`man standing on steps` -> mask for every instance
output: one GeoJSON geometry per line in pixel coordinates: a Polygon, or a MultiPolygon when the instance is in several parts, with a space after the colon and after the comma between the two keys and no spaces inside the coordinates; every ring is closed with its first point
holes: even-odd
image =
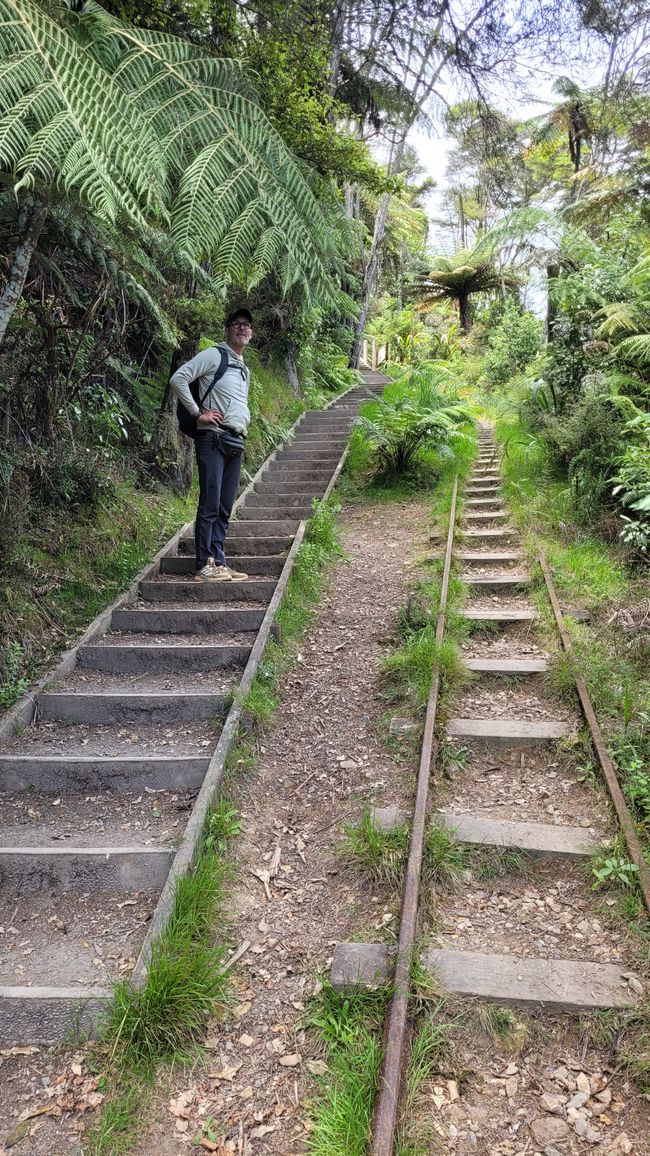
{"type": "Polygon", "coordinates": [[[180,367],[170,379],[171,386],[183,406],[196,420],[195,445],[199,479],[199,500],[195,523],[196,567],[195,582],[244,580],[248,576],[229,567],[226,563],[224,544],[240,475],[242,450],[250,421],[248,402],[250,371],[244,360],[244,351],[252,336],[252,315],[246,308],[239,308],[229,315],[225,324],[225,341],[203,351],[180,367]],[[196,393],[199,403],[192,395],[189,385],[197,381],[196,393]]]}

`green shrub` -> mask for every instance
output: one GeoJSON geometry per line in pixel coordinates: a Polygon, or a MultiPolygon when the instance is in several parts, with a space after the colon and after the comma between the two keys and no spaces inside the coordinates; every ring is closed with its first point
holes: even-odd
{"type": "Polygon", "coordinates": [[[501,320],[489,336],[489,349],[484,362],[484,372],[491,385],[504,386],[514,374],[524,369],[540,349],[543,335],[542,323],[530,313],[521,309],[516,302],[508,300],[501,320]]]}

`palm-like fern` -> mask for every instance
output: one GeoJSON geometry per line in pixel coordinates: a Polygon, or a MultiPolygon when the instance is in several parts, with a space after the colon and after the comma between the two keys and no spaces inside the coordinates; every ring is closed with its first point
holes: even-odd
{"type": "Polygon", "coordinates": [[[451,257],[439,256],[434,259],[434,266],[426,276],[415,283],[414,287],[423,310],[445,300],[452,300],[458,303],[461,327],[467,334],[471,326],[469,299],[471,295],[503,287],[514,287],[519,281],[511,270],[497,268],[490,253],[479,253],[468,250],[460,250],[451,257]]]}
{"type": "Polygon", "coordinates": [[[646,370],[650,367],[650,255],[639,260],[624,278],[624,288],[628,289],[630,294],[627,300],[607,304],[600,311],[605,318],[596,332],[597,337],[614,339],[616,343],[616,354],[619,359],[646,370]]]}
{"type": "Polygon", "coordinates": [[[452,443],[468,438],[472,414],[467,406],[438,392],[430,382],[413,379],[410,388],[399,386],[386,396],[364,407],[364,414],[354,422],[372,449],[377,473],[389,476],[404,473],[409,467],[418,451],[425,447],[436,450],[441,457],[452,455],[452,443]]]}
{"type": "Polygon", "coordinates": [[[252,285],[274,270],[285,293],[299,281],[306,296],[332,300],[341,232],[315,189],[315,178],[293,157],[258,105],[252,85],[239,63],[205,56],[200,49],[175,37],[127,27],[108,15],[94,0],[87,0],[78,14],[63,0],[0,0],[0,171],[10,176],[18,193],[63,191],[80,199],[99,219],[168,225],[174,244],[194,259],[211,261],[217,287],[222,289],[234,278],[252,285]]]}

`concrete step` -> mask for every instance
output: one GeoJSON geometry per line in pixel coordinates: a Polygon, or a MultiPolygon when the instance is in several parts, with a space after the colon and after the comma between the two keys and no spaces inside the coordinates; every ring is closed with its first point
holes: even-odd
{"type": "Polygon", "coordinates": [[[313,514],[313,505],[311,501],[303,502],[299,504],[283,504],[270,496],[268,496],[265,503],[247,504],[238,510],[238,519],[249,520],[280,520],[290,515],[299,519],[308,518],[313,514]]]}
{"type": "Polygon", "coordinates": [[[464,571],[461,577],[464,583],[472,588],[509,589],[515,589],[522,588],[530,584],[530,576],[524,573],[504,571],[497,573],[475,573],[471,571],[464,571]]]}
{"type": "Polygon", "coordinates": [[[299,500],[309,500],[322,497],[326,486],[308,481],[304,482],[278,481],[272,481],[267,475],[263,476],[255,485],[253,494],[249,495],[246,503],[250,503],[250,497],[265,495],[291,496],[299,500]]]}
{"type": "Polygon", "coordinates": [[[521,559],[521,553],[513,551],[494,551],[490,552],[464,551],[456,551],[454,556],[457,560],[474,563],[491,564],[505,562],[517,561],[521,559]]]}
{"type": "Polygon", "coordinates": [[[314,487],[314,492],[321,487],[324,492],[331,479],[333,471],[318,469],[290,469],[290,463],[283,465],[273,463],[264,475],[264,479],[273,483],[282,483],[284,489],[287,483],[291,486],[298,482],[307,482],[314,487]]]}
{"type": "Polygon", "coordinates": [[[526,747],[548,742],[556,742],[572,734],[571,728],[567,723],[549,720],[537,721],[504,719],[506,718],[485,719],[451,718],[447,721],[446,728],[447,737],[455,740],[487,742],[496,747],[526,747]]]}
{"type": "Polygon", "coordinates": [[[267,536],[274,537],[288,535],[295,536],[301,519],[297,516],[293,518],[281,518],[252,520],[244,519],[238,519],[231,523],[228,533],[227,549],[231,549],[232,541],[237,538],[245,538],[267,536]]]}
{"type": "MultiPolygon", "coordinates": [[[[256,556],[252,555],[237,555],[235,568],[250,575],[262,576],[279,577],[286,561],[286,554],[256,556]]],[[[195,570],[195,556],[187,556],[171,555],[161,559],[160,574],[166,574],[194,576],[195,570]]]]}
{"type": "Polygon", "coordinates": [[[463,617],[470,621],[482,622],[509,623],[529,622],[537,620],[539,616],[537,611],[531,608],[496,607],[492,609],[474,609],[468,608],[462,610],[463,617]]]}
{"type": "Polygon", "coordinates": [[[306,473],[310,475],[331,475],[336,467],[339,457],[329,459],[317,458],[313,456],[295,459],[282,456],[271,462],[266,472],[266,476],[274,475],[279,472],[285,473],[289,476],[298,475],[306,473]]]}
{"type": "Polygon", "coordinates": [[[276,579],[251,579],[232,581],[196,582],[192,579],[186,580],[169,578],[161,580],[145,580],[140,583],[140,596],[146,601],[207,603],[212,602],[269,602],[277,585],[276,579]]]}
{"type": "Polygon", "coordinates": [[[87,757],[11,755],[2,755],[0,759],[0,790],[10,793],[33,791],[55,794],[66,792],[75,793],[110,791],[121,793],[143,792],[147,788],[151,790],[199,790],[209,765],[210,757],[119,757],[94,755],[87,757]]]}
{"type": "Polygon", "coordinates": [[[37,697],[37,716],[41,720],[99,725],[139,722],[148,724],[180,722],[215,719],[226,710],[230,697],[223,694],[160,692],[142,693],[116,692],[53,692],[41,692],[37,697]]]}
{"type": "Polygon", "coordinates": [[[197,609],[126,609],[113,611],[111,623],[114,632],[203,634],[258,632],[263,620],[265,609],[245,609],[215,610],[208,607],[197,609]]]}
{"type": "Polygon", "coordinates": [[[278,453],[275,460],[281,463],[289,461],[308,461],[316,464],[331,465],[333,470],[341,455],[337,448],[325,450],[322,448],[292,448],[290,449],[284,449],[278,453]]]}
{"type": "Polygon", "coordinates": [[[304,508],[311,512],[313,499],[316,495],[309,489],[297,493],[284,490],[271,491],[265,487],[247,496],[244,510],[249,511],[261,507],[275,506],[284,512],[298,508],[304,508]]]}
{"type": "Polygon", "coordinates": [[[64,847],[0,847],[0,888],[21,895],[55,887],[71,892],[102,891],[121,892],[135,890],[162,890],[174,856],[173,848],[118,847],[75,848],[68,845],[64,847]]]}
{"type": "Polygon", "coordinates": [[[490,673],[500,675],[518,675],[544,673],[548,668],[546,659],[513,659],[509,658],[497,659],[482,659],[465,659],[464,664],[468,670],[486,674],[490,673]]]}
{"type": "MultiPolygon", "coordinates": [[[[259,535],[254,538],[227,538],[226,547],[229,559],[237,559],[237,566],[240,558],[248,558],[252,556],[262,558],[286,553],[290,548],[295,534],[286,535],[259,535]]],[[[187,536],[179,540],[179,554],[183,556],[194,556],[195,552],[194,536],[187,536]]]]}
{"type": "Polygon", "coordinates": [[[452,831],[457,842],[480,847],[489,847],[519,851],[534,857],[576,860],[590,857],[600,850],[600,846],[584,828],[527,822],[512,822],[450,812],[439,812],[436,818],[452,831]]]}
{"type": "Polygon", "coordinates": [[[576,960],[548,959],[444,950],[431,947],[425,950],[422,957],[423,965],[438,977],[444,989],[453,994],[517,1006],[545,1006],[559,1011],[582,1012],[604,1008],[623,1008],[636,1006],[638,999],[622,976],[631,974],[621,965],[598,964],[576,960]]]}
{"type": "Polygon", "coordinates": [[[70,987],[0,986],[0,1046],[10,1046],[19,1041],[21,1045],[50,1045],[69,1035],[72,1027],[84,1037],[92,1033],[104,1016],[114,997],[112,988],[97,986],[75,985],[70,987]]]}
{"type": "Polygon", "coordinates": [[[497,494],[493,497],[489,498],[470,498],[465,500],[465,506],[473,510],[476,509],[480,510],[482,509],[491,508],[502,503],[501,497],[497,494]]]}
{"type": "Polygon", "coordinates": [[[223,667],[243,667],[248,660],[252,647],[231,645],[134,645],[110,644],[110,634],[106,643],[81,647],[78,653],[77,668],[115,674],[125,674],[183,672],[211,671],[223,667]]]}

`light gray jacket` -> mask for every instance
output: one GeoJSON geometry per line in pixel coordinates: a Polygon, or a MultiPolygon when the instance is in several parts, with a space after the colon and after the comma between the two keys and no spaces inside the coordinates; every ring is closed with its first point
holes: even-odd
{"type": "Polygon", "coordinates": [[[199,353],[180,367],[169,380],[173,391],[191,415],[196,416],[200,411],[190,392],[190,382],[199,381],[199,398],[203,396],[220,364],[220,349],[225,348],[229,355],[229,365],[224,375],[209,392],[203,403],[203,409],[215,409],[223,412],[225,425],[239,433],[246,435],[251,418],[248,406],[248,396],[250,380],[250,370],[243,360],[226,343],[222,342],[199,353]]]}

